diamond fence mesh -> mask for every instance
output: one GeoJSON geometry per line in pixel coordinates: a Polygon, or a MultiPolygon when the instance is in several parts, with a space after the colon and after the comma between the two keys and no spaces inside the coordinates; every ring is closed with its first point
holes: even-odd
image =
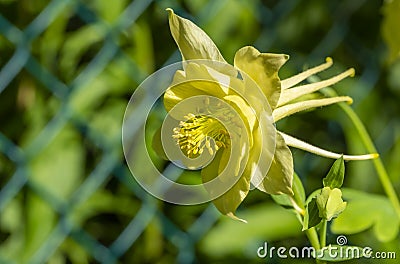
{"type": "MultiPolygon", "coordinates": [[[[124,110],[133,91],[152,71],[181,59],[169,32],[165,7],[171,7],[178,13],[193,20],[210,34],[227,58],[232,58],[235,51],[244,45],[254,45],[263,51],[289,53],[293,59],[282,74],[287,75],[302,68],[305,62],[312,64],[320,62],[328,55],[347,66],[355,66],[359,74],[348,91],[355,99],[355,107],[359,106],[380,80],[382,69],[377,55],[384,52],[379,36],[380,1],[351,0],[347,1],[155,1],[148,0],[88,1],[78,0],[24,1],[2,0],[0,4],[0,193],[0,263],[180,263],[205,262],[215,259],[235,261],[257,261],[255,253],[211,257],[199,244],[221,218],[211,204],[183,207],[162,203],[149,195],[135,182],[124,161],[121,140],[121,128],[124,110]]],[[[298,171],[311,174],[329,164],[308,156],[299,154],[298,171]]],[[[390,146],[395,139],[386,137],[399,123],[395,120],[373,135],[384,146],[390,146]]],[[[300,136],[309,134],[309,127],[296,119],[294,123],[282,125],[294,129],[300,136]]],[[[329,134],[340,140],[345,136],[337,131],[337,125],[327,124],[329,134]]],[[[250,199],[250,204],[260,203],[263,196],[258,194],[250,199]]],[[[365,116],[367,123],[373,123],[377,116],[365,116]]],[[[377,183],[372,181],[365,188],[374,188],[377,183]]],[[[354,182],[361,177],[354,175],[354,182]]],[[[319,119],[309,121],[319,123],[319,119]]]]}

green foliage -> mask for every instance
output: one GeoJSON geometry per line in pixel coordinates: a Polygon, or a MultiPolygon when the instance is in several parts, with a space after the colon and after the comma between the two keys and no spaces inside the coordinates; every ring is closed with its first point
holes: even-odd
{"type": "Polygon", "coordinates": [[[343,183],[345,171],[344,161],[343,156],[342,157],[335,161],[327,175],[323,180],[323,186],[325,187],[329,187],[332,189],[341,187],[343,183]]]}
{"type": "Polygon", "coordinates": [[[399,33],[400,22],[399,18],[400,12],[400,0],[392,0],[390,1],[385,1],[383,7],[383,13],[384,17],[381,28],[383,37],[389,49],[389,53],[388,58],[389,62],[393,62],[400,57],[400,31],[399,33]]]}
{"type": "Polygon", "coordinates": [[[372,228],[374,234],[378,240],[386,242],[393,240],[398,236],[400,222],[396,215],[392,205],[390,203],[387,198],[381,195],[372,194],[354,190],[352,189],[343,189],[343,197],[348,201],[348,205],[346,209],[338,218],[334,220],[331,227],[333,232],[337,234],[355,234],[372,228]]]}
{"type": "Polygon", "coordinates": [[[342,156],[334,162],[327,175],[323,180],[324,188],[316,190],[312,193],[309,196],[305,202],[306,206],[303,223],[303,231],[316,226],[321,223],[322,220],[326,220],[329,221],[333,218],[338,216],[346,207],[346,202],[343,202],[342,197],[342,193],[340,189],[336,188],[341,186],[343,182],[344,178],[344,161],[342,156]]]}
{"type": "Polygon", "coordinates": [[[211,230],[202,240],[200,245],[202,251],[214,257],[219,257],[233,255],[240,255],[248,247],[252,245],[262,245],[262,241],[272,241],[301,235],[300,226],[294,215],[290,211],[286,211],[273,204],[267,204],[265,205],[258,205],[250,207],[240,213],[240,217],[245,218],[249,224],[244,224],[240,222],[229,219],[225,219],[221,220],[220,224],[211,230]],[[241,234],[239,236],[233,234],[241,234]]]}
{"type": "Polygon", "coordinates": [[[312,198],[310,202],[307,204],[304,218],[303,223],[303,231],[316,226],[317,225],[322,221],[322,217],[320,215],[320,211],[317,204],[317,198],[312,198]]]}
{"type": "MultiPolygon", "coordinates": [[[[399,1],[308,1],[163,1],[132,1],[122,0],[58,1],[0,0],[0,75],[6,86],[0,93],[0,248],[0,263],[28,263],[39,248],[46,246],[41,263],[83,263],[108,262],[105,257],[111,248],[121,253],[118,263],[229,262],[258,263],[255,250],[264,242],[287,245],[310,245],[304,234],[321,231],[322,225],[316,198],[321,192],[321,175],[330,166],[330,161],[297,151],[293,154],[296,171],[303,177],[293,176],[293,196],[273,195],[274,201],[292,211],[280,209],[261,192],[253,192],[239,209],[238,215],[248,221],[247,225],[219,217],[218,212],[203,205],[182,207],[154,201],[134,182],[123,160],[121,148],[120,127],[127,101],[137,85],[147,76],[164,65],[179,60],[169,32],[164,9],[169,6],[194,21],[207,32],[231,63],[238,47],[253,45],[263,51],[289,53],[292,60],[279,72],[280,76],[292,76],[302,69],[318,63],[326,56],[332,56],[336,63],[333,71],[339,72],[352,65],[356,70],[356,77],[336,85],[340,94],[349,94],[355,99],[353,109],[359,115],[377,146],[397,193],[400,185],[398,158],[400,154],[399,105],[399,49],[399,1]],[[301,233],[302,220],[307,217],[307,229],[301,233]],[[382,48],[382,36],[388,47],[389,55],[382,48]],[[393,64],[381,64],[388,57],[393,64]],[[125,234],[117,244],[113,244],[121,234],[125,234]],[[311,193],[305,200],[304,188],[311,193]],[[133,16],[134,23],[124,27],[133,16]],[[63,4],[62,10],[56,10],[59,3],[63,4]],[[65,227],[73,227],[70,234],[65,227]],[[126,9],[132,2],[134,8],[126,9]]],[[[352,244],[369,246],[374,249],[395,251],[399,255],[399,221],[390,202],[383,194],[379,180],[370,162],[351,162],[346,164],[346,178],[343,199],[348,203],[346,209],[329,226],[332,233],[350,235],[352,244]]],[[[307,112],[280,122],[278,128],[341,153],[365,153],[358,133],[337,106],[311,114],[307,112]]],[[[183,172],[181,178],[183,183],[198,184],[202,180],[200,174],[183,172]]],[[[343,179],[327,176],[324,181],[324,187],[339,188],[343,179]]],[[[166,162],[157,158],[148,141],[147,149],[160,170],[166,169],[166,162]]],[[[140,166],[143,149],[135,149],[136,163],[140,166]]],[[[148,139],[158,127],[149,121],[148,139]]],[[[266,260],[275,263],[289,263],[286,259],[266,260]]],[[[315,94],[307,99],[320,99],[323,95],[315,94]]],[[[290,263],[303,263],[307,260],[294,260],[290,263]]],[[[143,174],[149,169],[141,166],[143,174]]]]}
{"type": "MultiPolygon", "coordinates": [[[[292,188],[295,195],[297,199],[295,200],[300,202],[299,205],[304,205],[305,203],[305,199],[306,199],[304,187],[299,177],[295,172],[294,175],[293,180],[293,184],[292,188]]],[[[271,195],[272,199],[278,204],[286,208],[294,209],[292,200],[291,200],[289,195],[285,194],[281,194],[277,195],[271,195]]]]}
{"type": "MultiPolygon", "coordinates": [[[[25,169],[29,175],[29,189],[14,199],[0,215],[1,231],[10,233],[0,248],[0,255],[23,262],[30,260],[39,249],[49,238],[60,218],[59,214],[56,210],[57,206],[69,204],[71,198],[100,160],[101,149],[113,146],[107,154],[121,160],[120,130],[126,105],[125,95],[130,94],[133,85],[129,65],[130,60],[144,61],[138,57],[146,55],[146,62],[139,65],[145,73],[153,70],[151,38],[147,24],[137,25],[132,37],[121,39],[119,45],[126,45],[129,57],[119,57],[109,62],[103,72],[98,75],[86,76],[65,101],[61,102],[50,96],[43,86],[26,73],[19,75],[17,84],[12,84],[19,94],[19,102],[20,110],[6,123],[21,122],[21,135],[18,141],[30,157],[25,169]],[[78,125],[82,120],[87,126],[88,135],[84,136],[78,125]],[[53,125],[46,126],[53,117],[53,125]],[[136,47],[142,48],[140,54],[136,47]],[[64,124],[65,119],[71,119],[64,124]]],[[[32,53],[49,72],[58,76],[59,80],[70,83],[87,68],[107,34],[105,27],[99,22],[79,26],[73,32],[66,28],[71,25],[71,20],[74,10],[69,5],[46,29],[44,33],[34,40],[32,53]]],[[[138,202],[120,189],[113,193],[102,188],[89,195],[89,199],[71,207],[70,219],[74,225],[81,227],[100,215],[105,214],[131,218],[137,210],[138,202]]],[[[89,263],[93,257],[78,243],[66,240],[51,259],[64,259],[68,258],[76,263],[89,263]]],[[[103,1],[92,2],[93,7],[109,17],[104,19],[117,20],[126,5],[119,1],[121,8],[116,9],[115,2],[112,6],[113,16],[106,8],[103,1]]],[[[21,9],[20,17],[29,16],[34,9],[21,9]]],[[[96,231],[95,236],[101,234],[96,231]]]]}

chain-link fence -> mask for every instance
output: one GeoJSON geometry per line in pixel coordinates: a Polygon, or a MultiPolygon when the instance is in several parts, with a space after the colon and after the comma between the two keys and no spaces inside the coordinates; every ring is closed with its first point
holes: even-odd
{"type": "MultiPolygon", "coordinates": [[[[247,253],[227,251],[227,255],[213,255],[200,245],[221,217],[211,204],[187,207],[162,203],[149,195],[135,182],[124,161],[121,140],[121,127],[124,110],[133,91],[148,75],[159,67],[181,60],[169,32],[165,7],[172,7],[178,14],[190,18],[207,31],[230,61],[235,51],[245,45],[254,45],[262,51],[289,53],[292,59],[281,74],[288,75],[308,64],[314,65],[330,55],[344,67],[355,66],[358,76],[342,87],[355,98],[355,103],[392,170],[398,168],[392,157],[400,123],[392,115],[398,111],[395,97],[398,91],[387,89],[372,89],[385,82],[381,74],[387,74],[380,64],[385,50],[379,36],[381,2],[360,0],[338,1],[158,1],[144,0],[94,1],[72,0],[33,1],[0,0],[0,118],[0,263],[174,263],[206,262],[212,260],[248,261],[256,260],[255,247],[247,253]],[[387,111],[383,111],[381,116],[367,109],[381,106],[382,97],[386,100],[387,111]]],[[[307,123],[301,120],[310,119],[307,115],[281,125],[307,138],[312,124],[325,133],[316,135],[315,139],[329,146],[332,141],[344,142],[352,136],[342,133],[335,122],[325,121],[329,114],[325,112],[307,123]]],[[[305,175],[320,175],[330,162],[295,152],[297,170],[305,175]]],[[[355,170],[368,174],[369,166],[355,165],[349,168],[354,175],[349,183],[367,190],[380,191],[377,180],[360,181],[364,176],[355,170]]],[[[283,240],[299,236],[299,232],[279,233],[275,240],[283,240]]],[[[266,196],[256,194],[249,198],[249,204],[260,204],[266,196]]],[[[335,143],[339,151],[356,151],[360,146],[347,146],[335,143]]],[[[314,183],[311,176],[304,181],[312,187],[314,183]]],[[[298,238],[298,243],[307,243],[304,239],[298,238]]]]}

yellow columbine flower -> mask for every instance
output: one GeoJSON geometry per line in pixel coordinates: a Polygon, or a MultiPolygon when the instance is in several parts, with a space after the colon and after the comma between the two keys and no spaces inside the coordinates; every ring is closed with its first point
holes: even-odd
{"type": "MultiPolygon", "coordinates": [[[[268,117],[264,114],[269,112],[275,122],[295,113],[306,110],[342,102],[352,103],[352,99],[347,96],[309,100],[301,100],[302,96],[316,92],[320,89],[334,84],[347,77],[354,75],[354,69],[350,69],[332,78],[315,83],[296,86],[305,79],[332,66],[332,58],[327,58],[324,64],[307,70],[299,74],[281,81],[278,75],[279,68],[288,60],[289,56],[282,54],[261,53],[253,47],[247,45],[235,53],[234,67],[238,72],[223,66],[226,62],[217,47],[204,31],[188,20],[175,15],[172,9],[166,9],[169,13],[169,22],[172,35],[185,62],[183,71],[177,71],[171,85],[164,95],[164,104],[167,111],[171,114],[175,106],[186,99],[202,95],[206,97],[199,106],[192,105],[190,112],[177,114],[176,117],[185,116],[173,131],[173,136],[186,156],[196,158],[206,150],[211,155],[215,154],[213,161],[201,170],[203,182],[210,181],[219,175],[227,165],[229,158],[233,159],[234,168],[228,168],[227,174],[231,177],[240,177],[231,189],[213,201],[218,210],[224,214],[237,219],[233,214],[250,190],[251,183],[260,190],[272,194],[292,194],[293,158],[288,146],[297,148],[330,158],[339,158],[341,155],[314,146],[267,126],[268,117]],[[275,140],[275,149],[271,154],[270,147],[263,144],[272,136],[275,140]],[[258,162],[259,156],[271,158],[272,162],[267,164],[258,162]],[[204,64],[190,61],[200,59],[216,62],[204,64]],[[259,86],[268,103],[263,102],[258,93],[259,86]],[[213,97],[219,99],[227,105],[222,107],[221,102],[211,102],[213,97]],[[221,119],[231,125],[233,132],[226,128],[221,119]],[[245,121],[240,123],[238,118],[245,121]],[[265,130],[269,131],[266,135],[265,130]]],[[[360,160],[376,158],[377,154],[354,156],[344,155],[344,160],[360,160]]],[[[216,190],[207,190],[211,193],[216,190]]]]}

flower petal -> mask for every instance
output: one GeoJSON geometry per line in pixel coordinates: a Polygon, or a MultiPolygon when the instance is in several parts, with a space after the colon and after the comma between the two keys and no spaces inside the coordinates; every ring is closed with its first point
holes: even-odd
{"type": "Polygon", "coordinates": [[[332,218],[336,218],[339,214],[345,210],[347,203],[342,200],[342,193],[340,189],[336,188],[332,189],[329,187],[324,187],[321,192],[317,197],[316,199],[320,217],[325,219],[329,222],[332,218]]]}
{"type": "Polygon", "coordinates": [[[274,156],[275,148],[276,130],[269,120],[269,115],[265,112],[261,112],[259,122],[257,122],[257,125],[252,134],[253,138],[253,145],[249,154],[249,159],[246,166],[244,173],[249,173],[251,176],[251,180],[252,188],[257,188],[262,182],[266,176],[269,170],[274,156]]]}
{"type": "Polygon", "coordinates": [[[286,194],[293,195],[292,186],[294,169],[293,168],[293,160],[292,155],[282,136],[278,132],[276,135],[276,145],[274,157],[269,170],[261,185],[257,186],[257,188],[262,191],[271,194],[280,194],[284,193],[286,194]]]}
{"type": "Polygon", "coordinates": [[[170,30],[173,37],[178,46],[182,56],[183,60],[204,59],[214,60],[224,62],[226,62],[217,47],[211,39],[205,32],[192,22],[175,14],[173,10],[169,8],[167,8],[169,20],[170,30]]]}
{"type": "MultiPolygon", "coordinates": [[[[235,211],[245,198],[250,190],[250,175],[242,174],[236,183],[226,192],[217,198],[212,201],[213,203],[220,212],[234,219],[241,220],[234,215],[235,211]]],[[[215,178],[219,175],[220,165],[224,152],[230,152],[230,149],[220,149],[215,156],[212,162],[207,166],[202,169],[201,174],[203,183],[207,182],[215,178]]],[[[214,189],[206,188],[210,195],[213,195],[213,192],[217,191],[227,183],[225,181],[221,181],[214,189]]],[[[229,171],[232,168],[228,168],[229,171]]],[[[231,177],[236,177],[233,176],[234,172],[231,177]]]]}
{"type": "MultiPolygon", "coordinates": [[[[171,87],[165,92],[164,96],[164,100],[163,100],[165,108],[168,112],[179,103],[188,98],[201,95],[209,95],[208,93],[204,92],[204,88],[208,89],[212,89],[217,88],[218,84],[212,82],[202,81],[188,81],[171,87]]],[[[194,113],[188,109],[184,109],[182,113],[185,115],[189,113],[194,113]]]]}
{"type": "Polygon", "coordinates": [[[353,77],[355,72],[353,68],[350,69],[329,79],[321,81],[296,87],[282,91],[282,93],[278,103],[278,106],[282,106],[291,101],[304,95],[309,94],[334,84],[340,81],[349,76],[353,77]]]}
{"type": "Polygon", "coordinates": [[[253,109],[249,106],[243,98],[237,95],[229,95],[222,98],[225,100],[229,102],[236,109],[237,113],[240,113],[240,116],[244,123],[247,123],[248,127],[248,131],[249,135],[250,135],[256,123],[257,119],[256,114],[253,109]]]}
{"type": "Polygon", "coordinates": [[[280,80],[278,76],[278,72],[281,66],[288,60],[289,56],[284,54],[261,53],[255,48],[250,46],[246,46],[237,51],[235,55],[234,62],[235,67],[241,70],[251,77],[258,85],[261,88],[268,100],[272,109],[274,109],[278,102],[280,96],[281,90],[281,85],[280,80]]]}
{"type": "Polygon", "coordinates": [[[221,83],[221,76],[210,75],[210,68],[204,65],[195,63],[187,63],[184,71],[177,71],[174,76],[171,86],[167,90],[164,95],[164,105],[168,113],[175,105],[184,100],[191,97],[201,95],[208,95],[222,98],[229,93],[229,88],[225,86],[229,79],[225,80],[221,83]],[[220,79],[214,79],[217,77],[220,79]]]}
{"type": "MultiPolygon", "coordinates": [[[[341,157],[342,155],[337,153],[331,152],[317,147],[298,139],[286,134],[282,132],[279,132],[283,137],[287,145],[293,147],[304,150],[317,155],[329,158],[337,159],[341,157]]],[[[343,155],[343,160],[363,160],[374,159],[378,157],[379,155],[375,153],[371,154],[361,155],[343,155]]]]}
{"type": "Polygon", "coordinates": [[[273,118],[275,122],[283,118],[291,115],[298,112],[310,109],[317,107],[325,106],[333,104],[340,102],[347,102],[351,104],[352,103],[352,99],[350,97],[346,96],[338,96],[340,97],[324,98],[322,99],[308,100],[295,103],[282,106],[278,108],[273,111],[273,118]]]}
{"type": "Polygon", "coordinates": [[[311,76],[328,68],[332,66],[333,62],[331,58],[327,57],[325,63],[307,70],[288,78],[281,81],[282,88],[283,90],[292,87],[297,84],[311,76]]]}

